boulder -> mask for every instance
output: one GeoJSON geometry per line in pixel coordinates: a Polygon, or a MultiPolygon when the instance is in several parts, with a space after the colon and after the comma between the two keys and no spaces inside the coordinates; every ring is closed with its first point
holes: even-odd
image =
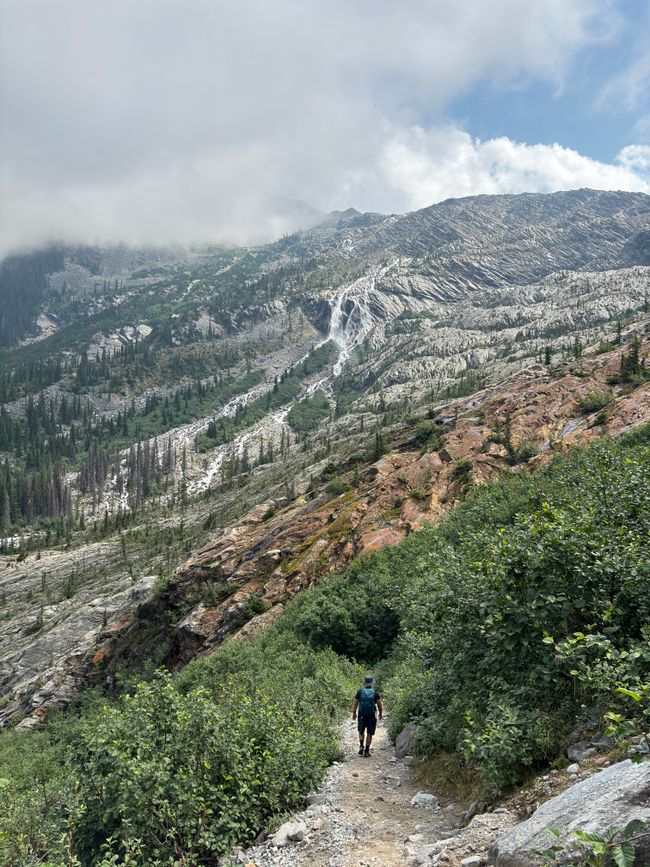
{"type": "MultiPolygon", "coordinates": [[[[613,765],[566,790],[539,807],[529,819],[517,825],[492,845],[489,851],[490,863],[500,867],[529,867],[543,863],[536,852],[547,849],[556,842],[548,832],[548,828],[556,828],[560,833],[560,841],[568,850],[572,843],[571,833],[577,829],[602,835],[613,827],[624,828],[633,818],[650,824],[650,762],[636,763],[627,760],[613,765]]],[[[650,857],[650,838],[645,838],[637,854],[639,864],[648,863],[643,859],[650,857]]]]}
{"type": "Polygon", "coordinates": [[[468,808],[461,816],[460,823],[462,827],[467,827],[474,818],[476,816],[485,812],[487,805],[483,802],[472,802],[468,808]]]}
{"type": "Polygon", "coordinates": [[[398,735],[395,742],[395,756],[400,759],[413,752],[415,746],[419,735],[419,728],[411,724],[407,724],[398,735]]]}
{"type": "Polygon", "coordinates": [[[422,807],[427,809],[436,810],[436,811],[440,809],[438,799],[433,794],[427,793],[419,792],[410,801],[411,806],[418,807],[422,807]]]}
{"type": "Polygon", "coordinates": [[[588,741],[580,741],[568,747],[567,752],[567,756],[571,762],[579,762],[595,754],[597,749],[588,741]]]}
{"type": "Polygon", "coordinates": [[[439,849],[435,844],[431,844],[422,847],[418,850],[415,856],[411,859],[411,863],[420,867],[427,867],[433,863],[432,858],[438,853],[439,849]]]}
{"type": "Polygon", "coordinates": [[[271,842],[274,847],[281,848],[285,847],[291,842],[298,842],[303,840],[307,833],[307,827],[305,823],[301,821],[283,823],[272,838],[271,842]]]}

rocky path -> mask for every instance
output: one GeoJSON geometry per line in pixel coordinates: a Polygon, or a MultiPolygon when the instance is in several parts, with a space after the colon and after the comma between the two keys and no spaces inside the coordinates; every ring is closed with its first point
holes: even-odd
{"type": "Polygon", "coordinates": [[[330,768],[324,786],[309,798],[310,806],[292,820],[295,840],[288,840],[281,832],[261,845],[237,854],[239,862],[251,867],[270,867],[275,864],[290,867],[390,867],[407,864],[430,864],[431,860],[425,852],[426,846],[447,836],[458,826],[462,810],[454,805],[438,805],[434,798],[427,805],[413,806],[410,801],[421,791],[407,762],[396,759],[383,722],[379,723],[370,758],[357,756],[358,743],[355,724],[349,718],[343,726],[344,758],[330,768]]]}

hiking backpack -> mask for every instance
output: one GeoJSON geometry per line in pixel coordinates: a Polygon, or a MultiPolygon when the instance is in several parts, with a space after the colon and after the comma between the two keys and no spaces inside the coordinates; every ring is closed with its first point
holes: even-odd
{"type": "Polygon", "coordinates": [[[372,688],[361,688],[359,700],[359,714],[363,717],[370,717],[375,715],[375,690],[372,688]]]}

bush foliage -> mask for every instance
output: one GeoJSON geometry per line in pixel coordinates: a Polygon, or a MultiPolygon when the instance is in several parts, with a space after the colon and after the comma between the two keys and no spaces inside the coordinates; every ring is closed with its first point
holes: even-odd
{"type": "Polygon", "coordinates": [[[487,795],[498,792],[557,755],[576,722],[601,726],[606,712],[624,702],[618,686],[632,687],[649,679],[650,655],[645,651],[650,620],[650,565],[647,554],[650,529],[650,427],[645,427],[618,442],[602,442],[559,458],[535,475],[523,473],[475,489],[440,527],[413,534],[401,545],[356,562],[344,580],[338,578],[299,598],[284,620],[314,647],[330,646],[338,652],[372,662],[384,655],[382,690],[391,709],[391,730],[394,735],[408,722],[418,722],[422,733],[420,747],[425,755],[454,754],[477,774],[487,795]],[[576,636],[588,637],[590,652],[579,665],[562,645],[576,636]]]}
{"type": "Polygon", "coordinates": [[[2,739],[0,764],[0,863],[9,867],[46,863],[51,865],[94,864],[183,865],[213,864],[237,842],[251,842],[268,821],[300,805],[306,792],[318,784],[325,768],[337,756],[336,720],[358,677],[355,667],[329,649],[316,653],[287,634],[268,636],[254,643],[231,642],[207,660],[192,664],[177,678],[161,673],[115,703],[96,702],[81,715],[65,717],[35,736],[16,733],[2,739]]]}

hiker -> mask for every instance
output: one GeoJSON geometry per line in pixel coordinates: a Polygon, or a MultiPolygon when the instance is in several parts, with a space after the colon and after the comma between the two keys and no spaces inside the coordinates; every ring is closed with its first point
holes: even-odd
{"type": "Polygon", "coordinates": [[[373,680],[372,676],[365,676],[364,685],[356,694],[352,709],[352,719],[356,720],[358,715],[359,749],[358,754],[367,758],[370,754],[370,747],[376,728],[377,721],[376,708],[378,712],[380,721],[383,716],[383,709],[380,695],[372,686],[373,680]],[[364,749],[364,732],[366,735],[364,749]]]}

